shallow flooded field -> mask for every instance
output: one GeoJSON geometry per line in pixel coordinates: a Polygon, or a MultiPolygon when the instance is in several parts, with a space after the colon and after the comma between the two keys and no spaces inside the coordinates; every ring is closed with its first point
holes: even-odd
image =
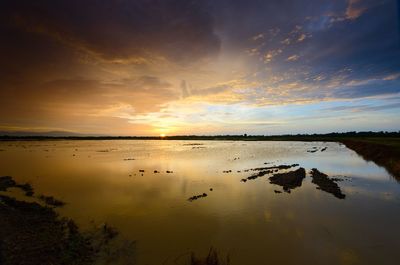
{"type": "MultiPolygon", "coordinates": [[[[60,141],[0,142],[0,176],[12,176],[17,182],[28,182],[34,187],[36,193],[49,195],[66,202],[65,206],[58,208],[59,213],[76,221],[82,229],[106,223],[118,230],[120,240],[136,240],[134,258],[139,265],[185,264],[192,251],[204,256],[212,246],[224,256],[229,255],[233,265],[287,264],[397,264],[400,259],[400,183],[388,174],[386,170],[362,159],[356,153],[337,143],[310,142],[180,141],[60,141]]],[[[0,193],[21,197],[19,190],[12,190],[0,193]]]]}

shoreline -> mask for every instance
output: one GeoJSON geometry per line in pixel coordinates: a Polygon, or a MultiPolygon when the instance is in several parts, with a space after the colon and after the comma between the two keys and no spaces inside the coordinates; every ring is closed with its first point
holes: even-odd
{"type": "Polygon", "coordinates": [[[395,146],[390,145],[383,143],[371,142],[359,140],[343,140],[339,142],[343,144],[348,148],[354,151],[359,155],[366,161],[371,161],[380,166],[384,167],[396,180],[400,182],[400,148],[395,146]]]}

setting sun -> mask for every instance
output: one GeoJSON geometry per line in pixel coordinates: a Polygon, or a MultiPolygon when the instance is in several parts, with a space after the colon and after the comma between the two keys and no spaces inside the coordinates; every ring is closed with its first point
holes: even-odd
{"type": "Polygon", "coordinates": [[[160,136],[161,137],[165,137],[167,135],[165,133],[161,133],[160,136]]]}

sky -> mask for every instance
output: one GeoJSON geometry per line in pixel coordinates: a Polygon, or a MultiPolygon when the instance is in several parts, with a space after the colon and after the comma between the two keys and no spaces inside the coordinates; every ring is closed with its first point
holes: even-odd
{"type": "Polygon", "coordinates": [[[133,0],[37,0],[1,0],[0,6],[0,131],[27,131],[31,132],[64,131],[86,134],[117,135],[175,135],[256,134],[261,135],[355,131],[400,131],[400,1],[392,0],[133,0]]]}

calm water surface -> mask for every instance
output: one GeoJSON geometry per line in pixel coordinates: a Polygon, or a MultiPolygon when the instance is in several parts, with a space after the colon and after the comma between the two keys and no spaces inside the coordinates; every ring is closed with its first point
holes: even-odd
{"type": "Polygon", "coordinates": [[[233,265],[288,264],[398,264],[400,257],[400,184],[384,170],[371,162],[366,162],[354,152],[337,143],[272,142],[171,141],[64,141],[0,142],[0,175],[10,175],[19,182],[31,182],[37,194],[51,195],[64,201],[68,204],[58,210],[60,214],[72,218],[84,229],[96,224],[107,223],[117,228],[123,238],[136,241],[135,254],[138,264],[183,264],[191,250],[204,255],[211,246],[230,256],[233,265]],[[347,198],[339,199],[326,192],[316,189],[308,173],[301,186],[288,193],[275,193],[274,189],[282,191],[280,186],[270,184],[267,176],[243,183],[241,179],[250,176],[253,172],[243,172],[247,169],[272,165],[297,163],[309,172],[314,167],[332,177],[349,177],[337,183],[347,198]],[[188,198],[206,192],[207,196],[189,203],[188,198]],[[325,152],[308,153],[314,147],[328,147],[325,152]]]}

